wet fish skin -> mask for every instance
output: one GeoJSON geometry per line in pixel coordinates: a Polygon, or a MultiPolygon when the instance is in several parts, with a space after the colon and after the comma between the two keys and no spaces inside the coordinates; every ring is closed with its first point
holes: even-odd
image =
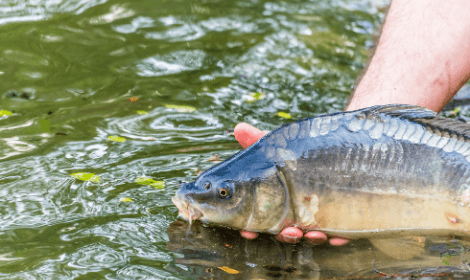
{"type": "Polygon", "coordinates": [[[271,223],[277,223],[284,218],[284,209],[288,209],[286,188],[280,184],[275,166],[267,160],[263,160],[264,153],[260,146],[253,146],[248,153],[240,152],[225,161],[202,173],[195,182],[183,185],[172,199],[175,204],[180,210],[180,216],[184,219],[189,220],[181,206],[183,201],[204,214],[199,219],[203,221],[238,229],[248,229],[258,231],[266,231],[271,227],[271,223]],[[226,197],[221,199],[217,191],[224,187],[230,194],[226,197]],[[203,183],[210,182],[211,186],[208,190],[203,183]]]}
{"type": "Polygon", "coordinates": [[[253,145],[201,174],[195,182],[182,187],[173,199],[181,213],[182,200],[202,213],[200,220],[239,229],[271,233],[275,234],[287,226],[296,226],[306,230],[314,229],[347,237],[369,237],[373,234],[384,235],[389,233],[426,231],[426,233],[465,235],[469,236],[470,222],[470,126],[464,123],[439,117],[432,111],[419,107],[407,105],[388,105],[372,107],[352,112],[344,112],[296,121],[272,131],[253,145]],[[221,197],[218,192],[222,188],[229,192],[228,197],[221,197]],[[208,181],[211,187],[206,189],[208,181]]]}

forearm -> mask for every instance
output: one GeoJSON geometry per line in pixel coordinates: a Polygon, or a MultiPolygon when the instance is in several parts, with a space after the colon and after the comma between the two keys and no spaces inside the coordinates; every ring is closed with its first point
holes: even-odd
{"type": "Polygon", "coordinates": [[[451,98],[470,77],[470,16],[470,1],[466,0],[393,0],[383,30],[379,43],[365,75],[359,84],[349,105],[347,110],[353,110],[376,105],[399,103],[423,106],[439,112],[451,98]]]}

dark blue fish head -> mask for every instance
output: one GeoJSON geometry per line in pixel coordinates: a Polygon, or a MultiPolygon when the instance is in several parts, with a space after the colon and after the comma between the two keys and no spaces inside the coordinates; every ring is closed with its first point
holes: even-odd
{"type": "Polygon", "coordinates": [[[217,224],[237,229],[277,233],[288,211],[287,189],[283,184],[279,174],[272,160],[267,159],[263,148],[263,142],[261,140],[252,146],[238,153],[221,163],[200,174],[196,181],[189,183],[184,183],[172,199],[179,210],[180,217],[190,221],[198,219],[204,222],[217,224]]]}

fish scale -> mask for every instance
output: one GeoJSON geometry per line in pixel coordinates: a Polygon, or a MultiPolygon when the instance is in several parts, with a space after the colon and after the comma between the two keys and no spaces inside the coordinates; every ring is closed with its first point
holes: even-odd
{"type": "Polygon", "coordinates": [[[238,229],[276,234],[286,227],[295,226],[305,231],[316,230],[351,238],[419,233],[470,236],[470,126],[464,123],[437,116],[435,112],[420,107],[408,105],[388,105],[372,107],[351,112],[342,112],[296,121],[272,131],[251,146],[201,174],[195,182],[183,185],[173,199],[183,219],[189,213],[202,221],[238,229]]]}

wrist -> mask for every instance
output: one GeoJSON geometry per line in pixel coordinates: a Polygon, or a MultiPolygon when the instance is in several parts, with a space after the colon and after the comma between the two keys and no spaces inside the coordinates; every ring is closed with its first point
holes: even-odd
{"type": "Polygon", "coordinates": [[[358,109],[374,105],[395,104],[407,104],[423,106],[435,111],[440,111],[470,76],[470,20],[464,11],[470,8],[470,1],[458,1],[418,0],[410,2],[403,0],[394,0],[392,4],[377,49],[364,77],[358,85],[350,104],[348,110],[358,109]]]}

